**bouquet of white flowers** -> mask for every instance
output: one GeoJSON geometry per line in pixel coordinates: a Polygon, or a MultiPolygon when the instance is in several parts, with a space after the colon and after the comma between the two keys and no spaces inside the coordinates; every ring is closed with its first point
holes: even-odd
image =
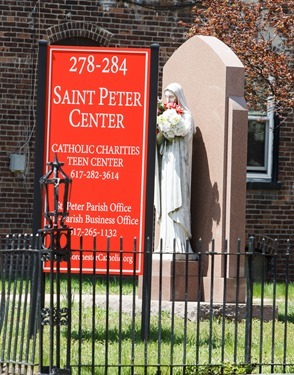
{"type": "Polygon", "coordinates": [[[158,107],[160,113],[157,117],[157,126],[159,130],[163,133],[164,137],[171,141],[173,140],[175,136],[184,136],[187,134],[187,130],[182,120],[183,109],[175,103],[168,103],[163,105],[160,100],[158,107]]]}

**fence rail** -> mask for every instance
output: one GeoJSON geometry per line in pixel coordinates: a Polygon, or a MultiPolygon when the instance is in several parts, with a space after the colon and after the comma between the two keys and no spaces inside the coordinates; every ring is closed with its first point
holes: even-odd
{"type": "MultiPolygon", "coordinates": [[[[163,298],[166,273],[164,260],[167,254],[156,254],[159,265],[158,279],[151,277],[147,303],[142,288],[143,276],[136,275],[136,259],[138,252],[135,245],[131,251],[122,248],[118,251],[134,260],[134,273],[125,277],[123,273],[123,256],[119,257],[120,269],[114,276],[108,268],[104,275],[99,274],[95,266],[95,260],[102,257],[108,262],[113,251],[109,241],[103,250],[97,249],[94,241],[92,250],[71,250],[69,256],[60,256],[49,249],[42,249],[39,236],[8,236],[1,242],[0,257],[1,264],[0,299],[0,373],[35,374],[153,374],[294,373],[294,349],[292,342],[294,335],[294,295],[293,286],[289,279],[289,268],[290,242],[284,255],[279,252],[279,243],[275,242],[271,250],[271,281],[267,279],[267,265],[269,257],[265,241],[251,238],[245,252],[237,244],[235,253],[219,252],[213,247],[207,251],[199,251],[193,265],[187,256],[182,257],[184,298],[178,300],[174,292],[170,299],[163,298]],[[284,280],[277,282],[275,266],[276,256],[283,257],[287,266],[284,280]],[[232,286],[229,266],[235,264],[234,290],[235,300],[228,302],[232,286]],[[190,282],[188,270],[196,264],[198,279],[197,285],[190,282]],[[90,256],[93,266],[92,270],[83,271],[83,259],[90,256]],[[205,269],[209,293],[206,299],[202,281],[205,269]],[[189,292],[191,288],[197,288],[196,294],[199,298],[191,300],[189,292]],[[220,266],[222,274],[222,286],[216,285],[220,266]],[[72,260],[79,259],[79,267],[72,272],[72,260]],[[244,299],[239,292],[244,280],[246,285],[244,299]],[[216,294],[217,288],[222,289],[221,300],[216,294]],[[147,305],[149,314],[142,314],[147,305]],[[243,275],[244,264],[246,271],[243,275]]],[[[169,276],[172,283],[177,283],[176,254],[169,254],[172,265],[169,276]]],[[[153,265],[154,252],[145,254],[153,265]]],[[[172,290],[176,290],[177,285],[172,285],[172,290]]]]}

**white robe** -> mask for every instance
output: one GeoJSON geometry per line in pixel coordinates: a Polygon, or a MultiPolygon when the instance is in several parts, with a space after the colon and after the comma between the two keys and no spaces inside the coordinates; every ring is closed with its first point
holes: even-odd
{"type": "MultiPolygon", "coordinates": [[[[158,147],[157,154],[155,196],[155,205],[157,216],[160,226],[160,238],[162,241],[162,252],[169,253],[175,252],[180,253],[193,252],[190,243],[191,242],[186,240],[191,238],[191,182],[192,160],[192,150],[194,127],[193,119],[190,112],[185,112],[182,116],[182,120],[188,128],[188,133],[184,136],[175,137],[172,141],[164,140],[158,147]]],[[[160,244],[156,251],[161,251],[160,244]]]]}

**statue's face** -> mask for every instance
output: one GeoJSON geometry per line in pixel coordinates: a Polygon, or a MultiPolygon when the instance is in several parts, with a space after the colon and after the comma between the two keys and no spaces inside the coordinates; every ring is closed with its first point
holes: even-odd
{"type": "Polygon", "coordinates": [[[177,98],[173,92],[168,90],[166,90],[165,93],[165,98],[167,103],[177,103],[177,98]]]}

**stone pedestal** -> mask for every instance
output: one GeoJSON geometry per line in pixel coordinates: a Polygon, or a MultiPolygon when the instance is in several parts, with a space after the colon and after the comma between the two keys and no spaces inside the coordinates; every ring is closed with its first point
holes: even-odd
{"type": "Polygon", "coordinates": [[[211,288],[213,292],[213,302],[220,303],[224,302],[229,303],[234,303],[238,301],[240,303],[245,303],[246,285],[246,279],[242,277],[237,280],[236,278],[226,278],[226,288],[224,288],[225,283],[225,279],[222,277],[215,277],[213,280],[213,289],[212,286],[212,279],[209,277],[202,277],[203,287],[203,295],[202,301],[209,302],[211,297],[211,288]],[[237,287],[238,289],[238,297],[237,294],[237,287]],[[226,298],[224,299],[224,293],[226,298]]]}
{"type": "MultiPolygon", "coordinates": [[[[198,262],[195,258],[194,254],[190,255],[189,258],[194,260],[185,260],[185,255],[181,255],[180,260],[178,254],[174,261],[171,256],[163,255],[162,260],[160,258],[156,253],[152,258],[151,300],[159,300],[161,291],[161,299],[164,301],[198,301],[198,262]]],[[[143,278],[139,276],[139,296],[141,299],[142,293],[142,284],[143,278]]],[[[200,285],[201,293],[202,295],[202,285],[200,285]]]]}
{"type": "MultiPolygon", "coordinates": [[[[245,302],[246,298],[246,280],[243,276],[238,279],[234,277],[214,277],[213,280],[208,276],[203,276],[199,278],[198,274],[199,268],[199,264],[196,255],[189,255],[187,260],[184,254],[176,255],[175,259],[170,255],[163,254],[161,259],[158,254],[153,254],[152,260],[151,295],[151,300],[159,300],[161,295],[161,301],[198,301],[200,287],[200,301],[209,303],[211,298],[211,290],[213,294],[212,297],[213,303],[236,303],[237,301],[241,304],[245,302]]],[[[142,299],[143,276],[139,276],[138,297],[142,299]]]]}

